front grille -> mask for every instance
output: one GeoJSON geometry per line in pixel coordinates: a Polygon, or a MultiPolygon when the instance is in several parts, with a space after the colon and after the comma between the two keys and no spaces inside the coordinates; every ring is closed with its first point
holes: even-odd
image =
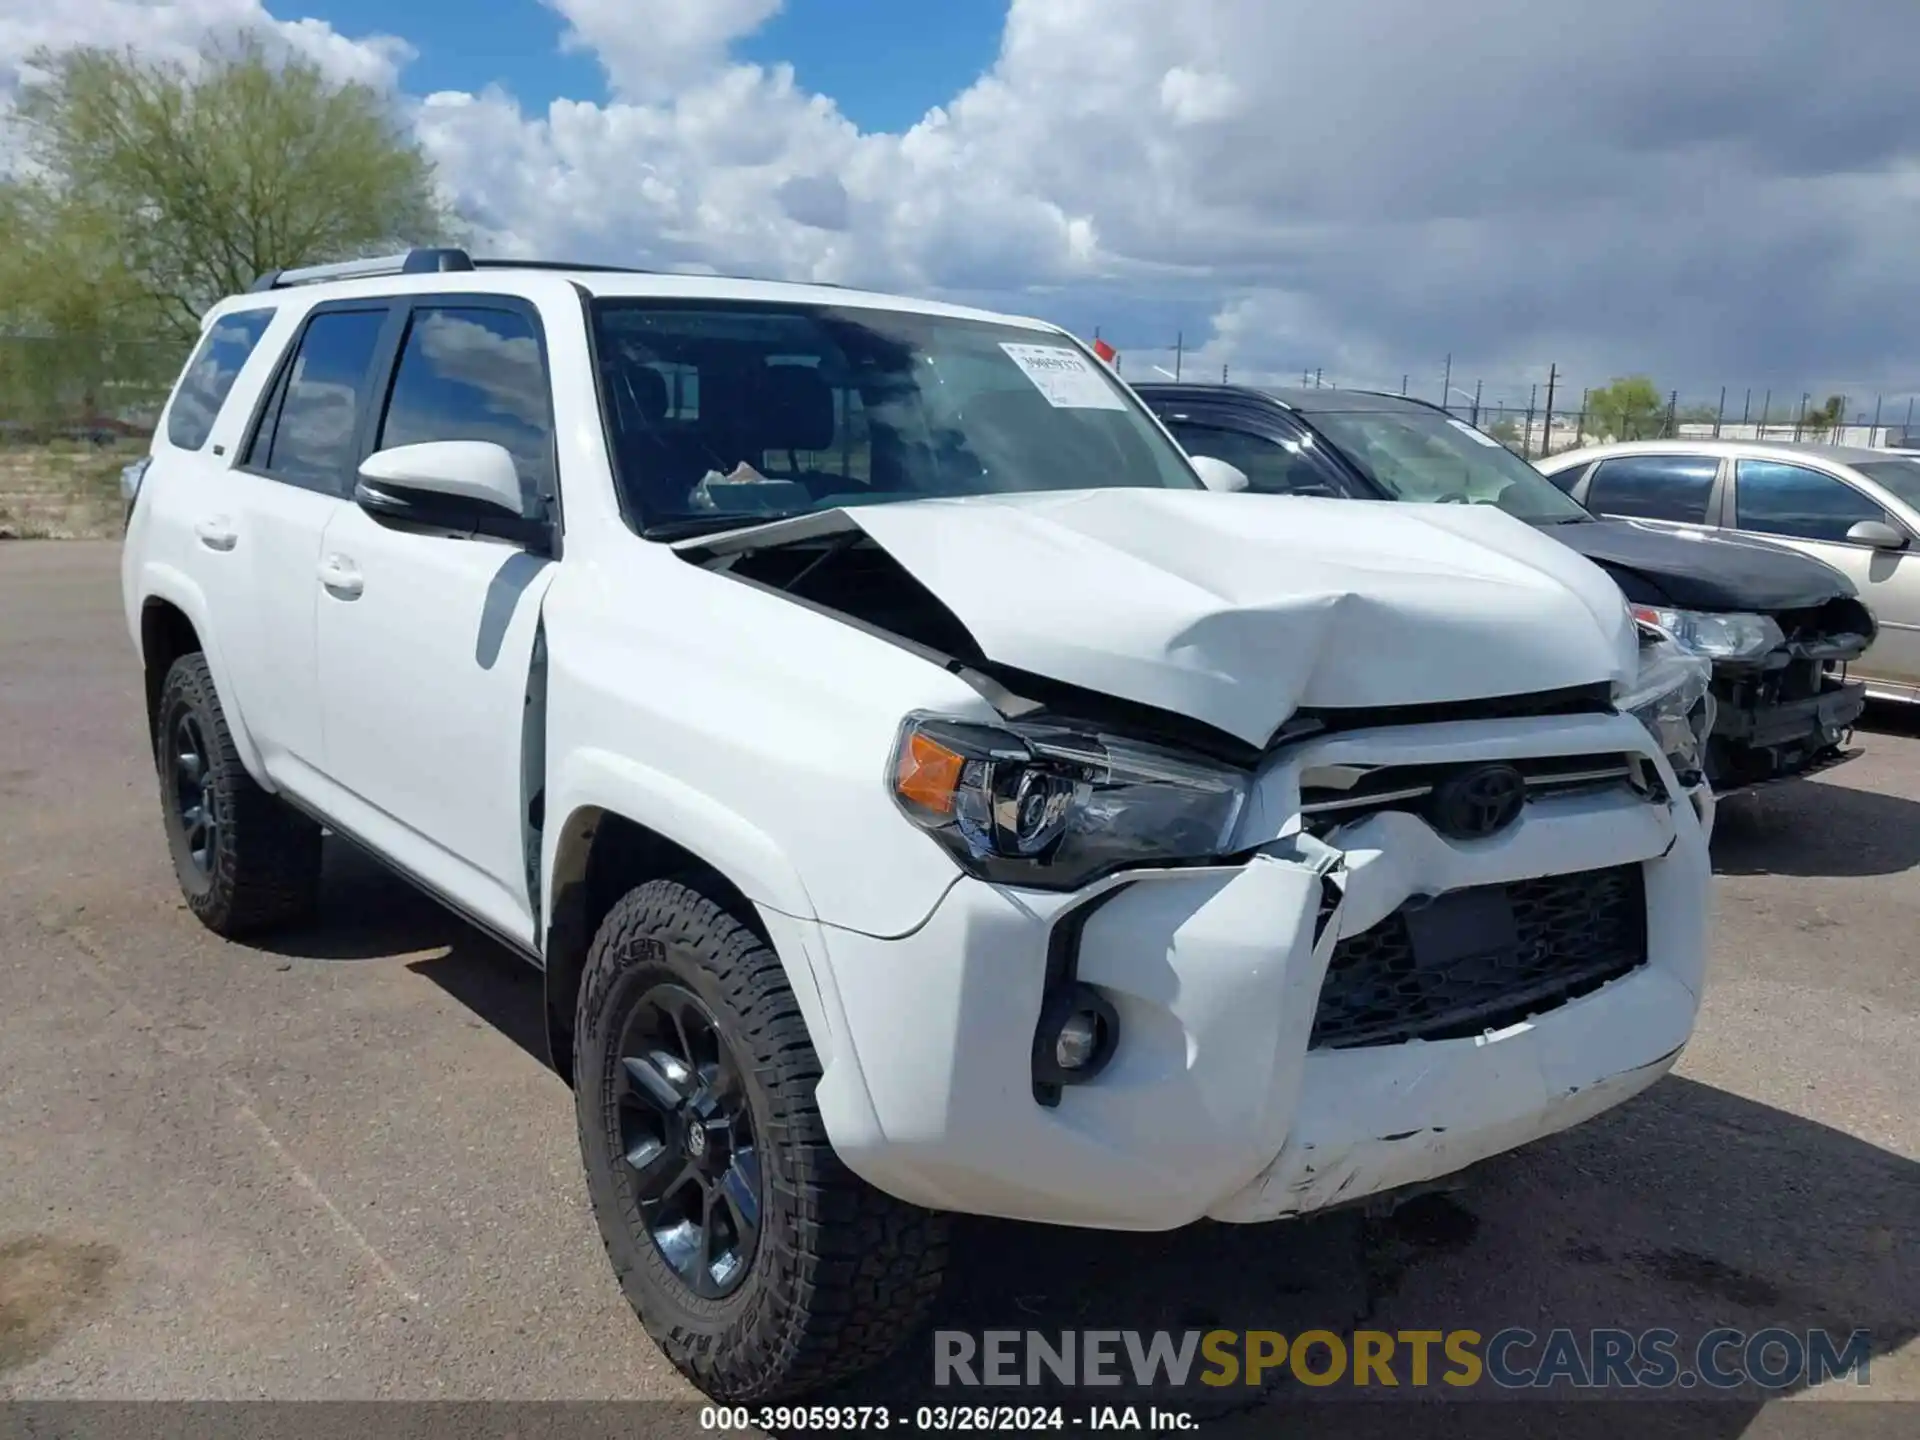
{"type": "Polygon", "coordinates": [[[1515,935],[1435,964],[1418,962],[1405,906],[1375,926],[1337,942],[1320,995],[1310,1046],[1329,1049],[1467,1037],[1517,1023],[1588,993],[1642,965],[1647,957],[1645,892],[1641,865],[1531,879],[1455,893],[1470,896],[1502,891],[1512,911],[1515,935]]]}
{"type": "MultiPolygon", "coordinates": [[[[1449,778],[1474,770],[1488,761],[1436,764],[1328,765],[1309,768],[1301,774],[1301,811],[1307,828],[1317,834],[1389,809],[1421,814],[1438,786],[1449,778]]],[[[1502,759],[1523,775],[1529,801],[1625,786],[1658,799],[1653,773],[1630,752],[1502,759]]]]}

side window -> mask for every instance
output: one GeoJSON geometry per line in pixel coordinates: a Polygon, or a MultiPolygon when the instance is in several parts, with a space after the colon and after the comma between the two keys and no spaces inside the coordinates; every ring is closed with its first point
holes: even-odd
{"type": "Polygon", "coordinates": [[[1579,464],[1570,466],[1547,477],[1554,486],[1564,493],[1570,494],[1581,479],[1591,468],[1590,464],[1579,464]]]}
{"type": "Polygon", "coordinates": [[[1802,466],[1774,461],[1742,460],[1737,463],[1736,494],[1737,525],[1744,530],[1811,540],[1845,541],[1848,530],[1859,521],[1889,521],[1886,510],[1840,480],[1802,466]]]}
{"type": "Polygon", "coordinates": [[[526,514],[538,514],[554,487],[553,428],[547,371],[534,321],[519,311],[461,306],[433,306],[415,308],[397,366],[375,449],[436,441],[491,441],[505,447],[516,462],[526,514]]]}
{"type": "Polygon", "coordinates": [[[1210,456],[1233,465],[1248,475],[1250,490],[1259,493],[1342,497],[1346,493],[1309,449],[1290,448],[1278,440],[1227,429],[1188,422],[1168,422],[1168,428],[1191,456],[1210,456]]]}
{"type": "Polygon", "coordinates": [[[176,447],[193,451],[203,447],[240,371],[275,316],[272,308],[228,313],[212,323],[196,349],[178,385],[167,418],[167,440],[176,447]]]}
{"type": "Polygon", "coordinates": [[[1595,513],[1704,525],[1719,461],[1713,456],[1647,455],[1621,457],[1600,462],[1593,474],[1586,501],[1587,508],[1595,513]]]}
{"type": "Polygon", "coordinates": [[[301,486],[342,495],[349,494],[367,376],[388,311],[378,310],[322,311],[309,320],[291,365],[283,372],[274,401],[270,403],[246,452],[245,463],[276,478],[301,486]]]}

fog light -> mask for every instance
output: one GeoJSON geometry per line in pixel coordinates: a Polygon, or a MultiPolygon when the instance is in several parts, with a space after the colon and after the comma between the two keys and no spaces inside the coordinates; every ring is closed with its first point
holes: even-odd
{"type": "Polygon", "coordinates": [[[1033,1076],[1036,1100],[1048,1105],[1057,1104],[1061,1087],[1088,1083],[1097,1078],[1112,1058],[1119,1042],[1120,1018],[1112,1003],[1094,987],[1070,980],[1048,993],[1035,1035],[1033,1050],[1033,1076]]]}
{"type": "Polygon", "coordinates": [[[1063,1025],[1056,1039],[1054,1050],[1056,1062],[1062,1070],[1075,1071],[1083,1069],[1097,1053],[1101,1036],[1101,1022],[1099,1016],[1082,1010],[1074,1014],[1063,1025]]]}

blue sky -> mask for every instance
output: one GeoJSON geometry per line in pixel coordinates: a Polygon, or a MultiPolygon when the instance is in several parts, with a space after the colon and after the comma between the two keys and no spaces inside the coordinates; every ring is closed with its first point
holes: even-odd
{"type": "MultiPolygon", "coordinates": [[[[760,64],[791,63],[803,88],[833,97],[844,114],[864,130],[901,131],[918,121],[930,107],[948,102],[993,63],[1007,9],[1004,0],[790,0],[781,11],[734,47],[735,58],[760,64]]],[[[307,0],[297,11],[328,22],[345,35],[391,32],[408,41],[419,52],[402,77],[411,92],[479,91],[495,83],[514,93],[529,109],[543,108],[554,99],[605,99],[608,90],[600,67],[590,53],[562,53],[563,19],[537,0],[487,0],[484,21],[471,0],[307,0]]]]}
{"type": "Polygon", "coordinates": [[[941,297],[1047,318],[1118,344],[1127,374],[1149,374],[1184,338],[1187,373],[1285,381],[1321,369],[1330,383],[1437,392],[1450,357],[1454,385],[1521,407],[1552,372],[1564,397],[1636,373],[1694,403],[1727,393],[1845,395],[1854,414],[1919,393],[1920,129],[1913,124],[1920,4],[1907,0],[1688,0],[1686,25],[1658,0],[862,0],[66,0],[36,7],[0,0],[0,113],[34,48],[99,43],[181,60],[216,33],[248,27],[341,76],[388,89],[483,251],[810,280],[941,297]],[[965,91],[967,104],[914,128],[965,91]]]}

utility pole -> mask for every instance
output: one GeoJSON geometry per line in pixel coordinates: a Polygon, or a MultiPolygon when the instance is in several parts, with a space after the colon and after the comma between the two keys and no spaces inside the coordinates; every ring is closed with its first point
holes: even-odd
{"type": "Polygon", "coordinates": [[[1223,363],[1222,369],[1221,382],[1223,385],[1227,383],[1228,379],[1229,368],[1227,364],[1223,363]]]}
{"type": "Polygon", "coordinates": [[[1794,428],[1793,440],[1796,444],[1801,440],[1805,422],[1805,414],[1810,394],[1803,393],[1798,410],[1794,428]]]}
{"type": "Polygon", "coordinates": [[[1716,440],[1720,438],[1726,403],[1726,388],[1724,384],[1721,390],[1719,406],[1716,412],[1716,419],[1714,423],[1713,436],[1716,440]]]}
{"type": "Polygon", "coordinates": [[[1302,388],[1308,388],[1311,382],[1311,372],[1303,368],[1302,379],[1302,388]]]}
{"type": "Polygon", "coordinates": [[[1451,371],[1452,357],[1450,351],[1446,357],[1443,381],[1442,409],[1446,409],[1450,405],[1451,392],[1451,371]]]}
{"type": "Polygon", "coordinates": [[[1183,332],[1177,332],[1175,350],[1175,363],[1174,378],[1177,383],[1181,377],[1183,348],[1183,332]]]}
{"type": "Polygon", "coordinates": [[[1531,429],[1535,412],[1535,406],[1538,396],[1538,382],[1534,382],[1530,390],[1530,397],[1522,437],[1521,458],[1531,458],[1531,429]]]}
{"type": "Polygon", "coordinates": [[[1476,384],[1470,422],[1476,429],[1479,425],[1481,406],[1482,380],[1476,378],[1476,384]]]}
{"type": "Polygon", "coordinates": [[[1400,394],[1404,397],[1407,395],[1410,375],[1403,373],[1402,388],[1400,394]]]}
{"type": "Polygon", "coordinates": [[[1550,363],[1550,370],[1547,391],[1546,407],[1544,417],[1541,452],[1543,457],[1550,452],[1554,397],[1557,378],[1557,363],[1550,363]]]}
{"type": "Polygon", "coordinates": [[[1750,417],[1750,411],[1751,391],[1750,386],[1745,393],[1745,397],[1743,401],[1742,423],[1743,429],[1749,421],[1750,417]]]}
{"type": "Polygon", "coordinates": [[[1876,401],[1872,426],[1868,439],[1868,446],[1873,446],[1876,442],[1875,438],[1880,432],[1882,397],[1876,394],[1876,401]]]}
{"type": "Polygon", "coordinates": [[[1321,388],[1322,382],[1323,368],[1316,368],[1314,374],[1314,388],[1321,388]]]}
{"type": "Polygon", "coordinates": [[[1665,434],[1666,438],[1674,438],[1677,433],[1677,389],[1670,392],[1669,404],[1665,434]]]}
{"type": "Polygon", "coordinates": [[[1770,415],[1770,403],[1771,393],[1770,388],[1765,391],[1763,402],[1763,412],[1760,427],[1757,438],[1764,441],[1766,437],[1770,415]]]}

